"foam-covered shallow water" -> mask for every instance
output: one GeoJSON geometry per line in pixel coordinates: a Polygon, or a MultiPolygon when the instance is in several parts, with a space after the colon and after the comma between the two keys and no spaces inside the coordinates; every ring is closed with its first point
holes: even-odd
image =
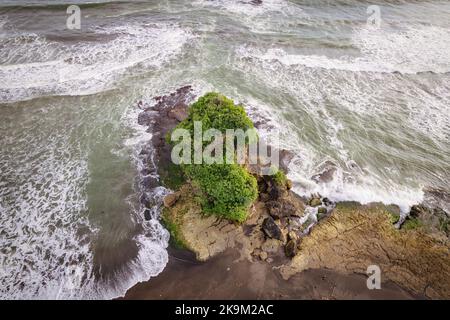
{"type": "Polygon", "coordinates": [[[318,192],[332,200],[380,201],[399,205],[403,211],[422,200],[425,186],[449,191],[450,165],[450,4],[440,1],[380,1],[383,22],[380,29],[369,28],[366,24],[368,2],[360,1],[291,1],[279,0],[247,1],[168,1],[156,2],[76,1],[82,8],[82,30],[66,30],[66,1],[21,1],[0,1],[0,298],[65,298],[94,299],[120,297],[131,285],[158,275],[167,263],[168,234],[158,221],[162,197],[169,191],[159,186],[143,196],[152,200],[151,219],[144,219],[142,176],[141,150],[153,134],[137,124],[137,100],[151,102],[152,97],[169,93],[182,85],[191,84],[197,96],[212,90],[219,91],[244,104],[263,135],[273,145],[276,131],[280,134],[280,147],[292,151],[295,156],[288,169],[297,193],[304,195],[318,192]]]}

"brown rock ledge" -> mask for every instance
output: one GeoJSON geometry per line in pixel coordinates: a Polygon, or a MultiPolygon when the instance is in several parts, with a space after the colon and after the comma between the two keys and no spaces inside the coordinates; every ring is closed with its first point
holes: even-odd
{"type": "Polygon", "coordinates": [[[331,216],[321,222],[313,228],[309,236],[303,238],[298,253],[292,261],[280,268],[280,272],[284,279],[288,279],[298,273],[308,269],[326,268],[347,274],[354,273],[365,274],[369,265],[378,265],[381,270],[382,281],[390,280],[403,287],[409,289],[413,292],[431,298],[450,298],[450,261],[448,241],[443,241],[428,234],[419,229],[415,230],[398,230],[394,228],[390,218],[390,213],[387,207],[379,204],[373,204],[365,206],[353,203],[339,203],[331,216]]]}

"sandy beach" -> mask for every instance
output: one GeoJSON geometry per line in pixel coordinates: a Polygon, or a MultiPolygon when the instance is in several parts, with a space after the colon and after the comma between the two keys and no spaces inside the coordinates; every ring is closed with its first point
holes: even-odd
{"type": "Polygon", "coordinates": [[[169,261],[164,271],[156,277],[148,281],[137,284],[126,292],[124,299],[227,299],[231,300],[242,299],[379,299],[420,299],[424,297],[414,295],[390,282],[383,283],[381,290],[369,290],[366,285],[366,275],[358,274],[344,275],[331,270],[322,269],[308,270],[296,275],[287,281],[282,279],[276,269],[276,264],[271,265],[261,262],[236,261],[238,255],[235,250],[231,249],[204,263],[200,263],[188,252],[171,249],[169,261]]]}

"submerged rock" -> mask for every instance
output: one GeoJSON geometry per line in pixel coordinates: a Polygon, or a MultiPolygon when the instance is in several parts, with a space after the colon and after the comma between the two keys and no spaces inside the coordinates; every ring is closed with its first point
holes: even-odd
{"type": "Polygon", "coordinates": [[[450,219],[448,215],[444,210],[439,207],[432,208],[422,204],[411,206],[409,215],[404,222],[400,228],[406,229],[410,229],[423,228],[429,233],[435,234],[436,236],[447,237],[447,239],[450,235],[450,219]]]}

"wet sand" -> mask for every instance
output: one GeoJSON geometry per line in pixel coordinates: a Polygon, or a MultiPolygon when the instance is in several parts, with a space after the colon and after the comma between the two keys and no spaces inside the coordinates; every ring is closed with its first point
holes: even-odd
{"type": "Polygon", "coordinates": [[[124,299],[261,299],[417,299],[424,298],[412,294],[391,282],[382,282],[381,290],[369,290],[366,285],[367,276],[359,274],[344,275],[331,270],[320,269],[316,270],[308,270],[294,276],[287,281],[281,278],[276,268],[276,263],[270,264],[260,261],[250,262],[246,260],[236,261],[239,256],[237,250],[229,250],[204,263],[197,262],[189,252],[170,249],[170,257],[168,265],[162,273],[146,282],[140,283],[128,290],[124,299]]]}

